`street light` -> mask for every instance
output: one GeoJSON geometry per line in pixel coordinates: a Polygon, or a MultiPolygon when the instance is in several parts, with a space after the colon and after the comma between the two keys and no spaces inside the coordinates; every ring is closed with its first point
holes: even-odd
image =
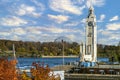
{"type": "Polygon", "coordinates": [[[62,49],[63,55],[63,66],[64,64],[64,41],[62,39],[63,50],[62,49]]]}

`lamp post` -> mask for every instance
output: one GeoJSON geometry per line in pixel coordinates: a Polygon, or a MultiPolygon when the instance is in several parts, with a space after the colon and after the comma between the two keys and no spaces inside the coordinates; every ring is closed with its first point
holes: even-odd
{"type": "Polygon", "coordinates": [[[64,64],[64,41],[62,39],[62,43],[63,49],[62,48],[63,55],[63,66],[64,64]]]}

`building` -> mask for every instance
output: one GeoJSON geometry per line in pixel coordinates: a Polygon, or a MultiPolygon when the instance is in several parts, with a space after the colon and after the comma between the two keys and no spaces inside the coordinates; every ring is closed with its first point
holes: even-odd
{"type": "Polygon", "coordinates": [[[88,65],[88,66],[95,65],[93,63],[97,62],[97,30],[96,21],[96,17],[94,13],[94,8],[92,7],[89,8],[89,13],[86,20],[86,40],[84,44],[82,43],[81,42],[80,49],[80,53],[81,55],[80,62],[82,62],[82,65],[85,65],[83,66],[88,65]]]}

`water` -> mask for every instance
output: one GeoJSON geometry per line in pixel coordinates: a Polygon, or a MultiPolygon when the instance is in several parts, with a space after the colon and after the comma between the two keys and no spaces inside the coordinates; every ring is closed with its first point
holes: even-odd
{"type": "MultiPolygon", "coordinates": [[[[53,67],[58,65],[62,65],[63,63],[63,59],[61,58],[18,58],[18,67],[22,67],[31,66],[33,62],[40,62],[46,64],[44,65],[49,65],[49,67],[53,67]]],[[[79,58],[64,58],[65,63],[68,62],[79,61],[79,58]]]]}
{"type": "MultiPolygon", "coordinates": [[[[49,67],[53,67],[58,65],[62,65],[63,63],[63,58],[18,58],[18,62],[17,66],[20,68],[27,68],[31,66],[33,62],[40,62],[46,64],[44,65],[49,65],[49,67]]],[[[64,58],[64,63],[71,62],[79,61],[79,58],[64,58]]],[[[100,61],[104,62],[108,62],[110,60],[107,58],[98,58],[98,61],[102,62],[100,61]]]]}
{"type": "MultiPolygon", "coordinates": [[[[42,62],[43,64],[43,61],[45,65],[49,65],[49,67],[53,67],[58,65],[62,65],[63,63],[63,58],[18,58],[18,62],[17,67],[24,71],[25,70],[28,74],[29,75],[30,75],[29,71],[30,73],[30,68],[33,66],[31,66],[33,62],[42,62]]],[[[79,61],[81,59],[77,58],[64,58],[64,63],[73,62],[79,61]]],[[[59,74],[61,78],[61,80],[64,80],[64,71],[54,71],[54,75],[59,74]]],[[[107,62],[110,60],[107,58],[98,58],[98,61],[101,62],[101,61],[103,62],[107,62]]]]}

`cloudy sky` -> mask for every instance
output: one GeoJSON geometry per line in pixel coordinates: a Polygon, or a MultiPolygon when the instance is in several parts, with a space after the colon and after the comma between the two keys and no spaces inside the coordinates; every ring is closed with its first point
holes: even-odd
{"type": "Polygon", "coordinates": [[[93,5],[94,7],[95,12],[97,21],[97,31],[98,38],[97,36],[98,42],[98,43],[107,44],[117,44],[120,40],[120,5],[119,7],[120,0],[73,0],[0,0],[0,39],[16,40],[31,41],[39,41],[43,42],[50,41],[55,41],[53,40],[60,36],[65,36],[69,38],[73,41],[75,41],[79,43],[85,40],[85,20],[88,14],[88,9],[90,5],[93,5]]]}

